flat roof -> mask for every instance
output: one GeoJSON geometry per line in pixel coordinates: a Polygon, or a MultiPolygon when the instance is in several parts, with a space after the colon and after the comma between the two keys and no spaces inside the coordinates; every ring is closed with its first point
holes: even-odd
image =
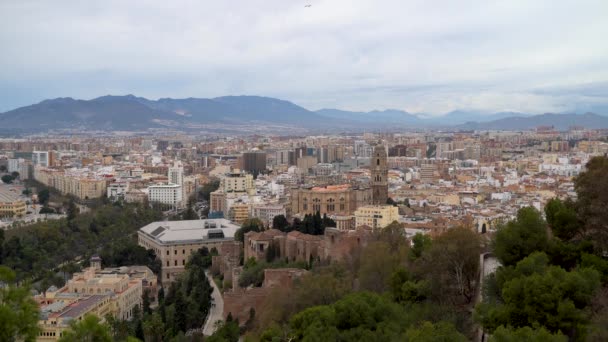
{"type": "Polygon", "coordinates": [[[161,244],[195,243],[228,240],[233,240],[236,232],[241,226],[226,219],[205,219],[203,220],[162,221],[150,223],[142,228],[138,231],[161,244]],[[223,234],[223,238],[218,237],[218,233],[220,230],[223,234]]]}

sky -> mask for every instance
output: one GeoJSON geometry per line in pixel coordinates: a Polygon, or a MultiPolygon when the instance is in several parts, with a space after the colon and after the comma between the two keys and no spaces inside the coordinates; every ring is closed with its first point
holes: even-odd
{"type": "Polygon", "coordinates": [[[513,111],[530,113],[608,111],[608,0],[518,0],[498,1],[476,0],[240,0],[213,1],[147,0],[61,1],[1,0],[0,8],[0,112],[58,97],[89,99],[108,94],[117,95],[133,94],[149,98],[216,97],[226,95],[261,95],[289,100],[308,109],[334,108],[363,111],[390,108],[436,116],[454,110],[489,112],[513,111]]]}

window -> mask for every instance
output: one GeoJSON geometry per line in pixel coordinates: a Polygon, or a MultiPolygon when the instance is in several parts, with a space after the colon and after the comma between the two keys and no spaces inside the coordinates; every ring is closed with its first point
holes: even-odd
{"type": "Polygon", "coordinates": [[[177,266],[177,260],[174,261],[174,266],[177,266]]]}
{"type": "Polygon", "coordinates": [[[174,254],[177,255],[177,250],[174,250],[174,254]]]}
{"type": "Polygon", "coordinates": [[[379,167],[380,161],[380,159],[377,159],[377,164],[379,167]]]}
{"type": "Polygon", "coordinates": [[[185,260],[186,259],[182,260],[182,264],[184,267],[185,263],[185,260]]]}
{"type": "Polygon", "coordinates": [[[167,261],[166,264],[167,267],[169,267],[169,261],[167,261]]]}
{"type": "Polygon", "coordinates": [[[186,252],[185,248],[184,250],[183,248],[183,254],[187,253],[186,252]]]}
{"type": "Polygon", "coordinates": [[[168,249],[166,252],[166,255],[169,255],[170,253],[170,252],[168,249]]]}

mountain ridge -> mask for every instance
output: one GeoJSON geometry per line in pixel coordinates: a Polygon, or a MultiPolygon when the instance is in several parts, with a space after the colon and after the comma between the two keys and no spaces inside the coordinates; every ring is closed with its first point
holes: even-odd
{"type": "Polygon", "coordinates": [[[560,114],[548,113],[536,115],[509,111],[486,114],[476,111],[456,110],[437,117],[425,117],[397,109],[375,110],[363,112],[326,108],[312,111],[288,101],[269,97],[245,95],[208,98],[185,98],[181,99],[165,98],[153,100],[130,94],[126,95],[107,95],[88,100],[83,100],[66,97],[44,100],[38,103],[11,110],[0,114],[0,127],[7,129],[61,129],[136,130],[167,127],[179,128],[196,127],[206,124],[241,125],[253,124],[262,125],[286,125],[310,129],[401,129],[414,128],[421,129],[442,128],[464,130],[492,130],[496,129],[513,130],[529,129],[539,126],[553,125],[558,129],[565,129],[573,125],[581,125],[590,128],[608,128],[608,117],[591,113],[581,114],[560,114]]]}

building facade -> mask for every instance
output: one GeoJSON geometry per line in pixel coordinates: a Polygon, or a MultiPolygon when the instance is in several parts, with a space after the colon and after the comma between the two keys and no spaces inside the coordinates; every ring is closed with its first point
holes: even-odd
{"type": "Polygon", "coordinates": [[[373,204],[378,205],[383,205],[387,203],[388,197],[388,177],[387,154],[385,148],[382,144],[377,144],[374,149],[373,154],[372,162],[370,166],[371,174],[371,186],[373,194],[373,204]]]}
{"type": "Polygon", "coordinates": [[[201,248],[206,246],[209,250],[214,247],[218,248],[224,241],[233,241],[235,232],[241,227],[226,219],[208,219],[202,220],[164,221],[151,223],[141,228],[138,232],[138,244],[147,249],[151,249],[155,251],[156,255],[161,261],[162,267],[161,278],[164,285],[169,284],[175,280],[177,276],[183,272],[186,263],[191,255],[201,248]]]}
{"type": "Polygon", "coordinates": [[[307,187],[293,188],[291,191],[291,206],[292,214],[313,214],[318,212],[322,215],[351,214],[360,206],[367,205],[372,203],[372,190],[369,188],[356,188],[349,184],[342,184],[340,185],[330,185],[323,187],[307,187]]]}

